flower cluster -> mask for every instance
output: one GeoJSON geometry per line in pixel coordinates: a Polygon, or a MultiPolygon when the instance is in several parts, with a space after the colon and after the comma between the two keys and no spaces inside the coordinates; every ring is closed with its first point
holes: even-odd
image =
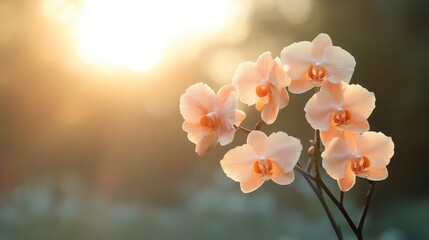
{"type": "MultiPolygon", "coordinates": [[[[205,83],[198,83],[189,87],[180,99],[180,111],[184,119],[183,128],[188,133],[188,139],[196,145],[195,151],[201,156],[218,143],[224,145],[231,143],[237,130],[240,126],[247,114],[237,108],[238,99],[249,106],[255,105],[256,110],[260,112],[261,120],[266,124],[274,123],[281,109],[289,104],[289,95],[286,89],[295,94],[304,93],[314,88],[316,93],[310,98],[304,109],[307,121],[320,137],[325,149],[321,154],[323,167],[329,176],[337,180],[340,190],[346,192],[354,186],[356,176],[373,181],[384,180],[388,175],[387,166],[394,153],[394,145],[392,139],[379,132],[371,132],[367,119],[375,108],[375,95],[358,84],[349,84],[356,64],[354,57],[344,49],[333,45],[328,34],[319,34],[312,42],[304,41],[291,44],[283,49],[279,57],[273,58],[269,51],[260,55],[256,62],[244,62],[239,65],[232,79],[232,83],[221,88],[217,94],[205,83]]],[[[227,152],[220,163],[227,176],[240,183],[241,190],[246,193],[254,191],[270,178],[277,184],[286,185],[294,180],[294,169],[298,162],[302,148],[300,140],[280,131],[267,135],[257,128],[249,131],[247,143],[236,147],[227,152]]]]}

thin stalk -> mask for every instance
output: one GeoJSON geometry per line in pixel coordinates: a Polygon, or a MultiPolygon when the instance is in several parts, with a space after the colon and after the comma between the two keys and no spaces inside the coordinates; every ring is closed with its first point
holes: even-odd
{"type": "Polygon", "coordinates": [[[313,160],[314,159],[310,158],[309,159],[306,166],[306,171],[309,171],[307,172],[311,171],[311,169],[313,164],[313,160]]]}
{"type": "Polygon", "coordinates": [[[343,238],[341,230],[335,221],[335,220],[324,198],[320,189],[315,185],[314,178],[311,174],[307,172],[300,167],[298,168],[303,170],[301,172],[299,169],[299,171],[310,186],[315,193],[322,205],[337,236],[339,240],[342,240],[343,238]],[[309,177],[312,176],[313,178],[309,177]],[[306,172],[306,174],[303,173],[306,172]]]}
{"type": "Polygon", "coordinates": [[[309,156],[310,156],[305,169],[306,169],[307,172],[310,172],[314,161],[314,157],[313,157],[314,155],[315,147],[312,141],[309,142],[312,144],[308,150],[308,152],[309,156]]]}
{"type": "Polygon", "coordinates": [[[361,234],[363,229],[364,223],[368,210],[373,193],[374,189],[374,183],[373,181],[369,181],[369,188],[366,199],[365,205],[363,209],[361,217],[359,222],[358,229],[361,234]]]}
{"type": "Polygon", "coordinates": [[[241,126],[234,125],[235,130],[236,129],[239,129],[247,133],[249,133],[253,130],[245,128],[241,126]]]}
{"type": "MultiPolygon", "coordinates": [[[[245,127],[234,125],[235,130],[236,129],[239,129],[247,133],[251,133],[249,132],[254,131],[251,129],[245,128],[245,127]]],[[[261,120],[255,125],[254,130],[257,130],[261,130],[262,127],[264,123],[263,120],[261,120]]]]}
{"type": "Polygon", "coordinates": [[[344,192],[342,191],[340,191],[339,201],[341,204],[342,205],[343,205],[344,197],[344,192]]]}
{"type": "Polygon", "coordinates": [[[255,125],[254,129],[257,130],[261,130],[262,126],[264,125],[264,121],[262,119],[255,125]]]}
{"type": "Polygon", "coordinates": [[[312,180],[312,181],[316,181],[316,178],[311,174],[302,168],[302,167],[298,162],[297,165],[293,168],[302,174],[304,177],[304,175],[312,180]]]}
{"type": "Polygon", "coordinates": [[[314,157],[316,176],[316,182],[319,188],[322,188],[331,200],[337,207],[340,211],[346,220],[352,230],[359,239],[359,231],[358,229],[348,214],[343,205],[339,202],[326,185],[323,181],[320,175],[321,156],[320,151],[320,137],[319,130],[315,130],[315,148],[314,157]]]}

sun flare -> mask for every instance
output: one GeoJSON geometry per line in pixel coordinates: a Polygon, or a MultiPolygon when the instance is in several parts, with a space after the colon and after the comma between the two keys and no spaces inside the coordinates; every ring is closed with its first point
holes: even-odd
{"type": "Polygon", "coordinates": [[[234,15],[238,8],[235,1],[225,0],[164,0],[152,1],[144,0],[140,1],[128,0],[86,0],[83,4],[80,14],[75,25],[75,33],[79,55],[84,61],[89,63],[118,66],[137,71],[144,71],[152,68],[164,58],[168,57],[166,51],[179,50],[182,46],[178,43],[194,40],[205,35],[215,33],[220,30],[233,20],[234,15]]]}

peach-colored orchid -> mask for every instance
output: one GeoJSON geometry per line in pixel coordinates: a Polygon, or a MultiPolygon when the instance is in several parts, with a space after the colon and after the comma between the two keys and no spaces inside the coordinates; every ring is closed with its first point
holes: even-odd
{"type": "Polygon", "coordinates": [[[299,140],[282,132],[273,133],[269,137],[260,131],[253,131],[248,135],[247,144],[242,145],[235,148],[226,153],[224,157],[220,162],[223,169],[227,176],[240,183],[241,190],[245,193],[251,192],[257,189],[266,181],[270,179],[276,183],[282,185],[290,184],[294,179],[294,174],[293,170],[299,158],[302,148],[302,146],[299,140]]]}
{"type": "Polygon", "coordinates": [[[366,132],[361,135],[354,135],[354,138],[348,138],[346,142],[343,138],[335,138],[327,144],[325,150],[322,154],[323,159],[321,163],[331,177],[337,180],[340,190],[344,192],[349,190],[354,186],[356,176],[374,181],[378,181],[386,179],[388,176],[388,172],[386,167],[389,163],[394,153],[394,144],[391,137],[387,137],[382,133],[370,132],[366,132]]]}
{"type": "Polygon", "coordinates": [[[289,91],[297,94],[305,92],[315,87],[321,86],[327,80],[332,83],[337,84],[343,81],[344,82],[349,83],[356,64],[354,57],[350,53],[339,47],[333,45],[331,39],[327,34],[321,33],[311,42],[305,41],[294,43],[284,48],[281,52],[281,60],[287,70],[287,74],[292,80],[289,87],[289,91]]]}
{"type": "Polygon", "coordinates": [[[222,145],[226,145],[232,141],[235,133],[235,129],[234,125],[237,126],[243,121],[246,115],[243,111],[236,109],[238,98],[235,86],[230,84],[222,87],[217,94],[208,86],[200,82],[189,87],[180,99],[180,111],[185,121],[182,126],[184,130],[188,133],[188,139],[192,142],[196,144],[195,152],[202,156],[213,146],[218,142],[222,145]]]}
{"type": "Polygon", "coordinates": [[[327,84],[317,93],[312,96],[307,103],[304,109],[306,113],[306,118],[310,125],[315,129],[319,129],[322,142],[326,145],[334,137],[346,136],[351,135],[348,133],[361,133],[369,130],[369,124],[367,120],[375,107],[375,95],[359,85],[350,85],[343,83],[341,84],[327,84]]]}
{"type": "Polygon", "coordinates": [[[266,52],[259,56],[256,62],[244,62],[240,64],[235,73],[232,82],[237,86],[240,96],[240,100],[250,106],[256,104],[256,109],[261,112],[261,117],[264,122],[271,125],[277,117],[279,110],[287,105],[289,101],[289,96],[285,88],[290,83],[290,79],[286,77],[285,73],[281,66],[280,58],[273,59],[270,52],[266,52]]]}

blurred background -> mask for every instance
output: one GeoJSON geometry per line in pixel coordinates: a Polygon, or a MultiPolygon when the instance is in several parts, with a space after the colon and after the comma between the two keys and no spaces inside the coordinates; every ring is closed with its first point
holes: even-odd
{"type": "MultiPolygon", "coordinates": [[[[317,199],[299,174],[292,185],[285,187],[268,182],[256,192],[245,195],[239,189],[239,185],[226,177],[218,162],[229,149],[245,142],[245,133],[238,132],[232,144],[214,149],[203,157],[198,157],[181,126],[183,120],[179,112],[179,98],[188,86],[197,82],[207,82],[216,92],[223,84],[230,83],[236,67],[243,61],[254,61],[263,51],[271,51],[276,57],[284,47],[296,41],[311,40],[321,32],[328,33],[335,44],[349,51],[358,61],[352,80],[376,94],[376,107],[369,120],[373,131],[381,131],[394,139],[396,152],[389,166],[389,179],[377,183],[364,232],[368,239],[429,239],[429,228],[425,225],[429,219],[428,136],[429,109],[427,59],[429,52],[429,2],[425,0],[366,0],[356,1],[322,0],[185,0],[178,1],[86,0],[0,0],[0,239],[334,239],[335,235],[317,199]]],[[[290,103],[272,126],[263,128],[268,133],[281,130],[301,139],[306,150],[313,133],[304,116],[303,107],[311,94],[291,95],[290,103]]],[[[354,219],[358,220],[367,189],[367,182],[359,178],[356,186],[346,194],[346,206],[354,219]]],[[[249,115],[242,125],[251,128],[258,120],[260,114],[251,107],[239,105],[249,115]]],[[[334,211],[347,239],[355,239],[343,219],[334,211]]],[[[326,178],[332,189],[336,189],[336,182],[326,178]]],[[[300,161],[306,162],[305,150],[300,161]]]]}

